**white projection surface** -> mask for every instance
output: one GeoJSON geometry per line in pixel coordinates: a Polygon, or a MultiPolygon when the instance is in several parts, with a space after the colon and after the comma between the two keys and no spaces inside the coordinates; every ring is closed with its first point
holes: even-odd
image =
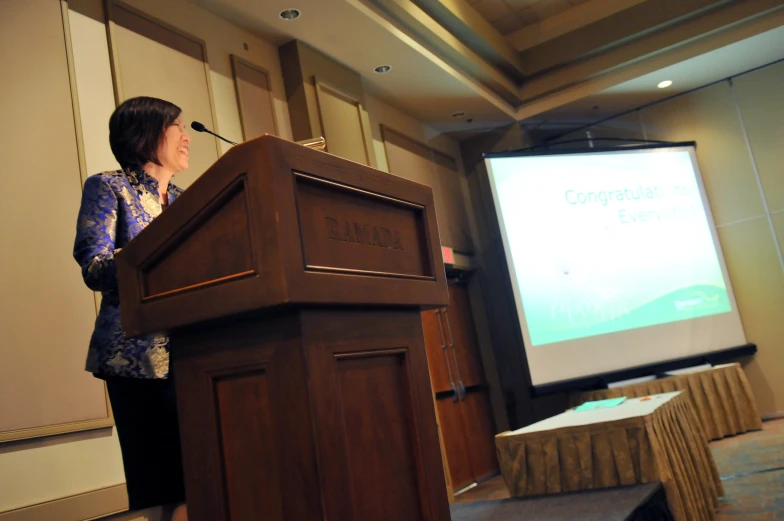
{"type": "Polygon", "coordinates": [[[701,354],[747,344],[692,146],[486,158],[533,385],[540,385],[701,354]]]}

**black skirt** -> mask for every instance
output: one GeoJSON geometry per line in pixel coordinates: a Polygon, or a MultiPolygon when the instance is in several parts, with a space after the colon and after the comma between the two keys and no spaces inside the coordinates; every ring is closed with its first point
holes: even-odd
{"type": "Polygon", "coordinates": [[[120,443],[129,499],[130,510],[134,510],[175,503],[183,503],[185,499],[180,440],[174,385],[171,379],[161,379],[151,380],[131,378],[101,376],[106,382],[120,443]]]}

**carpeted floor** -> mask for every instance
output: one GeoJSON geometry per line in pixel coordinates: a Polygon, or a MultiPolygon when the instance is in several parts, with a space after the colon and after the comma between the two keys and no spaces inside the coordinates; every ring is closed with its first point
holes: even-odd
{"type": "Polygon", "coordinates": [[[536,520],[561,521],[632,521],[650,521],[654,519],[663,521],[662,517],[667,510],[665,491],[660,483],[650,483],[635,486],[589,491],[572,494],[562,494],[548,495],[522,500],[503,499],[465,503],[457,503],[450,505],[451,521],[532,521],[536,520]]]}
{"type": "MultiPolygon", "coordinates": [[[[710,443],[725,489],[725,495],[721,501],[716,521],[755,521],[784,519],[784,419],[764,423],[762,431],[748,433],[710,443]]],[[[501,477],[497,476],[456,496],[456,502],[470,502],[509,497],[508,493],[501,477]]]]}
{"type": "Polygon", "coordinates": [[[750,521],[784,519],[784,420],[764,422],[762,431],[753,432],[710,443],[725,489],[725,495],[721,500],[717,521],[750,521]]]}

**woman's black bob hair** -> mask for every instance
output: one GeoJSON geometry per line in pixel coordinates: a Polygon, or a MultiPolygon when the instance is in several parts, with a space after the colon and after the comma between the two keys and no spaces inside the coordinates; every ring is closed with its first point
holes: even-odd
{"type": "Polygon", "coordinates": [[[150,162],[161,165],[157,155],[158,148],[166,130],[181,115],[181,109],[172,103],[164,100],[152,97],[137,97],[126,100],[118,106],[110,117],[109,126],[109,139],[112,152],[123,169],[137,169],[150,162]]]}

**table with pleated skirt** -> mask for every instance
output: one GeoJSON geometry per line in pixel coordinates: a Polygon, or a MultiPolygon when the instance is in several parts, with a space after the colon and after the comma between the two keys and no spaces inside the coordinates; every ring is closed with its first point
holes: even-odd
{"type": "Polygon", "coordinates": [[[711,521],[714,517],[723,488],[704,430],[685,391],[676,391],[639,398],[630,398],[618,406],[588,411],[569,411],[521,429],[497,434],[496,444],[500,466],[506,486],[513,497],[534,496],[657,482],[664,484],[668,504],[676,521],[711,521]]]}
{"type": "Polygon", "coordinates": [[[708,369],[610,389],[597,390],[573,394],[570,398],[571,405],[575,406],[587,401],[593,401],[624,396],[631,397],[638,397],[674,391],[685,391],[709,440],[716,440],[762,428],[761,416],[749,383],[740,363],[717,365],[708,369]]]}

